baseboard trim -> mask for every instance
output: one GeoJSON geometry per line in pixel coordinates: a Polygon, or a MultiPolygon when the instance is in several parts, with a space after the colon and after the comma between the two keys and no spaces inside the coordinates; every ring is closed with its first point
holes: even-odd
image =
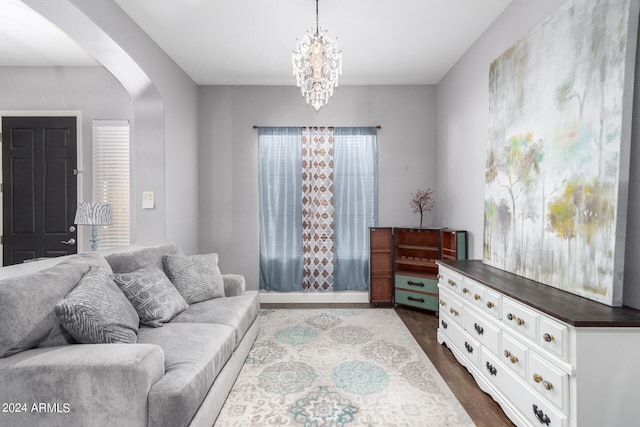
{"type": "Polygon", "coordinates": [[[260,291],[260,299],[261,303],[369,303],[369,296],[368,292],[351,292],[347,291],[341,292],[314,293],[298,292],[284,292],[260,291]]]}

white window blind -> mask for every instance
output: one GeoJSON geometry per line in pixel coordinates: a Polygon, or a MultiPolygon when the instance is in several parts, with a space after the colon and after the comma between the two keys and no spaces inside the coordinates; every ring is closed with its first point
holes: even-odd
{"type": "Polygon", "coordinates": [[[129,125],[128,121],[117,121],[93,120],[94,163],[93,192],[95,202],[103,202],[112,204],[113,218],[113,224],[100,228],[100,247],[106,247],[128,245],[130,241],[130,158],[129,125]]]}

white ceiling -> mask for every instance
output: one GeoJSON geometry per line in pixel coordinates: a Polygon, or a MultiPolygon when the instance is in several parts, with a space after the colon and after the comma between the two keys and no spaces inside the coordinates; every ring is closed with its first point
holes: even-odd
{"type": "Polygon", "coordinates": [[[19,0],[0,0],[0,66],[94,66],[98,65],[93,59],[67,35],[50,22],[34,11],[19,0]]]}
{"type": "MultiPolygon", "coordinates": [[[[296,84],[291,72],[291,53],[299,37],[315,26],[315,0],[115,0],[184,71],[198,84],[260,85],[269,84],[296,84]]],[[[343,51],[343,73],[340,84],[436,84],[512,0],[319,0],[319,26],[328,30],[330,36],[338,39],[338,47],[343,51]]],[[[68,37],[18,0],[0,0],[0,66],[19,65],[95,65],[94,61],[68,37]]]]}

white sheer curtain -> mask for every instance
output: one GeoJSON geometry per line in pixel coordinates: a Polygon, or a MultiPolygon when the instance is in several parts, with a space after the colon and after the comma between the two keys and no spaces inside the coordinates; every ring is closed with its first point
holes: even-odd
{"type": "Polygon", "coordinates": [[[260,289],[279,291],[300,291],[302,287],[302,230],[301,207],[301,128],[261,128],[259,130],[259,198],[260,248],[260,289]]]}
{"type": "MultiPolygon", "coordinates": [[[[302,291],[303,264],[302,245],[302,161],[301,150],[302,128],[261,128],[259,129],[260,257],[260,289],[279,291],[302,291]]],[[[333,186],[334,228],[334,256],[333,291],[356,290],[365,292],[368,288],[368,228],[377,225],[377,152],[376,129],[372,128],[334,128],[333,186]]]]}
{"type": "Polygon", "coordinates": [[[335,224],[334,239],[334,291],[351,290],[368,291],[368,228],[377,225],[377,152],[376,129],[372,127],[362,128],[334,128],[334,220],[335,224]]]}

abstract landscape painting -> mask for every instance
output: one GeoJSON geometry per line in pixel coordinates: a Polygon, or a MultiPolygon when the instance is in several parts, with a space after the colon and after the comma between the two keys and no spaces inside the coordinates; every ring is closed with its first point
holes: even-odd
{"type": "Polygon", "coordinates": [[[632,101],[639,3],[635,0],[571,0],[505,52],[491,64],[489,78],[489,143],[486,168],[484,238],[483,259],[486,264],[613,306],[622,305],[622,288],[628,183],[632,101]]]}

